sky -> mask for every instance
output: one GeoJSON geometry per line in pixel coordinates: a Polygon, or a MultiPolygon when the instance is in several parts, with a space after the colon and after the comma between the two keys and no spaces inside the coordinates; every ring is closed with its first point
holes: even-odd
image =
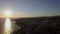
{"type": "Polygon", "coordinates": [[[5,10],[11,10],[12,14],[11,17],[30,17],[43,16],[47,16],[60,15],[60,0],[0,0],[0,17],[4,17],[5,10]]]}

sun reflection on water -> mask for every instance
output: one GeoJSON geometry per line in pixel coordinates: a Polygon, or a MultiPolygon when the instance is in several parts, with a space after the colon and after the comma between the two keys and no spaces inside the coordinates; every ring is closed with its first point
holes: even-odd
{"type": "Polygon", "coordinates": [[[10,34],[12,29],[11,21],[10,18],[6,18],[6,19],[4,27],[4,34],[10,34]]]}

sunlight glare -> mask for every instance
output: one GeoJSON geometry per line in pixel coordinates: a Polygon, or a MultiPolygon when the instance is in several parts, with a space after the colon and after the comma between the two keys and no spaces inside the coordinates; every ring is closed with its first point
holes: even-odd
{"type": "Polygon", "coordinates": [[[5,14],[7,16],[5,17],[10,17],[11,15],[11,11],[10,10],[6,10],[5,14]]]}
{"type": "Polygon", "coordinates": [[[11,22],[9,18],[6,18],[5,25],[5,34],[10,34],[11,32],[11,22]]]}
{"type": "Polygon", "coordinates": [[[8,18],[6,18],[6,28],[9,29],[10,27],[10,19],[8,18]]]}
{"type": "Polygon", "coordinates": [[[9,10],[8,9],[5,13],[6,19],[4,25],[4,34],[10,34],[12,30],[11,28],[12,28],[10,17],[11,15],[11,11],[9,10]]]}

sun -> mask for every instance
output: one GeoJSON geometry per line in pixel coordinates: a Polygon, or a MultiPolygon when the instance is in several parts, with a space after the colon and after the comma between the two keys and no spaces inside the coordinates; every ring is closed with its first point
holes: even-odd
{"type": "Polygon", "coordinates": [[[5,12],[5,16],[8,17],[12,16],[11,15],[11,11],[10,10],[6,10],[5,12]]]}

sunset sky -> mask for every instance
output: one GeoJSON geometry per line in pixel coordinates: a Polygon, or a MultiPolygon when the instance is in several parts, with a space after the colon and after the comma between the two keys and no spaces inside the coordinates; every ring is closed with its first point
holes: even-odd
{"type": "Polygon", "coordinates": [[[30,17],[43,16],[49,16],[56,15],[60,15],[60,0],[0,0],[0,17],[4,17],[5,15],[4,16],[5,10],[11,10],[12,15],[10,16],[13,17],[30,17]]]}

